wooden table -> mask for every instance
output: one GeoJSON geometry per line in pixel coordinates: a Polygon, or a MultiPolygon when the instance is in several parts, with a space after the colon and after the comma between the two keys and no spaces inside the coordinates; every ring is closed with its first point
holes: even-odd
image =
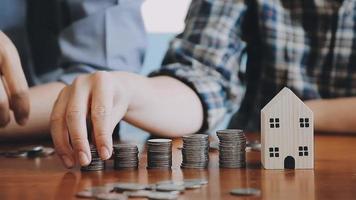
{"type": "MultiPolygon", "coordinates": [[[[106,183],[122,181],[127,182],[152,183],[166,179],[180,180],[184,178],[207,178],[210,184],[200,189],[186,191],[179,199],[260,199],[310,199],[356,199],[356,137],[349,136],[317,135],[315,139],[315,152],[316,158],[314,170],[262,170],[259,160],[260,152],[247,152],[248,165],[246,169],[218,169],[218,152],[210,152],[210,167],[205,170],[181,170],[179,166],[181,162],[181,154],[177,147],[181,145],[180,139],[174,140],[173,151],[173,166],[172,171],[146,170],[146,153],[141,153],[139,170],[117,171],[113,170],[110,161],[107,171],[91,172],[82,172],[77,168],[70,170],[64,169],[57,156],[53,156],[45,158],[28,159],[24,158],[0,158],[0,199],[75,199],[76,192],[91,186],[98,186],[106,183]],[[261,189],[262,193],[260,197],[236,197],[229,194],[230,189],[239,187],[251,187],[261,189]]],[[[1,150],[10,146],[2,145],[1,150]]]]}

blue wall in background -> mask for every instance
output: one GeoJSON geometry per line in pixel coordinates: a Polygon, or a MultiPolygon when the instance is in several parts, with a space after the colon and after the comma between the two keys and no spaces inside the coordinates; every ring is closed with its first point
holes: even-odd
{"type": "Polygon", "coordinates": [[[145,58],[144,62],[144,66],[141,72],[141,74],[145,74],[146,75],[152,71],[160,67],[163,58],[169,45],[170,40],[177,34],[169,33],[155,33],[153,34],[148,34],[147,49],[145,58]]]}

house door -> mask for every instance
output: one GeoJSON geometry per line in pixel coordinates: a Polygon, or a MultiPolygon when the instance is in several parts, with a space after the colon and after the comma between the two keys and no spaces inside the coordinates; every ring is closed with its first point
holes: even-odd
{"type": "Polygon", "coordinates": [[[284,160],[284,168],[287,169],[295,169],[295,159],[291,156],[287,156],[284,160]]]}

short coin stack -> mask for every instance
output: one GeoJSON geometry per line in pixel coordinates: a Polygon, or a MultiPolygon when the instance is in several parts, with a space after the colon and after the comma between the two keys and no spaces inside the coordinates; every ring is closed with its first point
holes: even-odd
{"type": "Polygon", "coordinates": [[[183,136],[182,160],[181,168],[193,168],[200,169],[207,168],[209,163],[209,139],[208,135],[200,134],[195,134],[193,135],[183,136]]]}
{"type": "Polygon", "coordinates": [[[81,170],[86,171],[93,171],[104,170],[105,168],[105,162],[102,160],[101,160],[97,150],[95,146],[96,145],[90,144],[91,158],[92,156],[91,163],[87,166],[85,166],[81,167],[81,170]]]}
{"type": "Polygon", "coordinates": [[[222,168],[240,168],[245,167],[246,163],[246,156],[245,158],[246,150],[245,152],[246,144],[246,138],[244,133],[242,130],[234,129],[226,129],[228,130],[223,130],[217,131],[217,135],[219,139],[219,166],[222,168]]]}
{"type": "Polygon", "coordinates": [[[138,168],[138,162],[139,164],[138,155],[138,149],[137,145],[131,144],[117,144],[115,145],[114,146],[114,168],[117,169],[123,169],[134,168],[138,168]]]}
{"type": "Polygon", "coordinates": [[[150,169],[170,169],[172,165],[172,140],[170,139],[149,139],[147,143],[147,168],[150,169]]]}

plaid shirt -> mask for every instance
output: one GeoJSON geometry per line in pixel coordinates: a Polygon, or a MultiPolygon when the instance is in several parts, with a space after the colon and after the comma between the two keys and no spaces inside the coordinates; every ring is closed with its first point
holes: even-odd
{"type": "Polygon", "coordinates": [[[163,67],[151,75],[169,75],[181,80],[195,90],[202,102],[204,109],[204,122],[202,130],[210,130],[227,112],[239,108],[230,123],[230,128],[242,128],[248,130],[257,130],[259,126],[260,111],[283,87],[287,86],[303,100],[323,98],[332,98],[356,95],[356,29],[356,0],[310,0],[304,1],[292,0],[193,0],[187,16],[185,30],[172,41],[163,63],[163,67]],[[245,56],[247,61],[241,62],[245,56]]]}

